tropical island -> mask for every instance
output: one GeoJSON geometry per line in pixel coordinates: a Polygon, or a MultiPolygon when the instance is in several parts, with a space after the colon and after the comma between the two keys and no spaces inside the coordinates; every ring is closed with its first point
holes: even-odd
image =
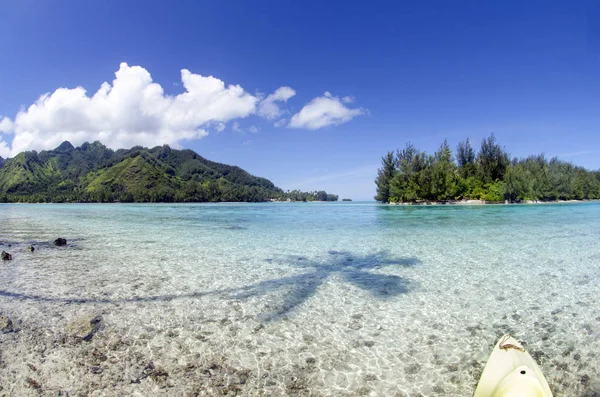
{"type": "Polygon", "coordinates": [[[439,202],[443,203],[470,200],[479,200],[486,203],[574,200],[585,200],[600,199],[600,171],[591,171],[554,157],[549,160],[542,154],[529,156],[525,158],[511,158],[506,149],[497,143],[494,133],[483,140],[477,154],[468,139],[459,143],[454,155],[446,139],[432,156],[420,150],[409,142],[403,150],[391,151],[384,156],[375,181],[377,188],[376,200],[385,203],[416,203],[439,202]]]}
{"type": "Polygon", "coordinates": [[[265,178],[257,177],[240,168],[207,160],[191,150],[175,150],[166,145],[149,149],[139,146],[114,151],[99,142],[85,143],[75,148],[70,142],[66,141],[53,150],[37,152],[33,151],[22,152],[10,159],[0,159],[0,202],[8,203],[21,202],[41,203],[84,202],[252,202],[275,201],[338,201],[338,196],[323,191],[303,192],[298,190],[284,191],[265,178]]]}

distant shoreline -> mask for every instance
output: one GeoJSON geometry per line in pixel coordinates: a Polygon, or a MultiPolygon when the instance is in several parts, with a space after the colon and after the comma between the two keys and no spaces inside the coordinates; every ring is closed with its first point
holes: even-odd
{"type": "MultiPolygon", "coordinates": [[[[293,204],[294,203],[342,203],[341,199],[337,201],[315,200],[299,201],[277,200],[267,200],[265,201],[187,201],[135,201],[129,202],[113,201],[109,202],[91,201],[74,201],[52,202],[0,202],[0,205],[7,204],[82,204],[256,204],[279,203],[293,204]]],[[[344,203],[348,203],[346,200],[344,203]]]]}
{"type": "MultiPolygon", "coordinates": [[[[557,200],[553,201],[529,200],[521,202],[506,202],[478,200],[460,200],[438,201],[399,202],[397,203],[382,203],[375,201],[356,201],[353,203],[369,203],[393,206],[468,206],[473,205],[477,206],[482,205],[509,205],[554,204],[572,204],[594,202],[600,202],[600,199],[587,199],[585,200],[557,200]]],[[[63,202],[12,202],[0,203],[0,205],[7,204],[13,205],[16,204],[257,204],[280,203],[290,204],[297,203],[342,203],[347,204],[347,201],[320,201],[316,200],[308,201],[286,201],[227,201],[211,202],[189,201],[172,202],[168,201],[160,202],[121,202],[117,201],[109,202],[87,202],[83,201],[63,202]]]]}
{"type": "Polygon", "coordinates": [[[576,203],[597,202],[600,200],[555,200],[551,201],[531,200],[527,200],[520,202],[498,201],[472,200],[451,200],[447,201],[428,201],[410,202],[388,203],[386,205],[415,206],[427,206],[450,205],[519,205],[542,204],[576,203]]]}

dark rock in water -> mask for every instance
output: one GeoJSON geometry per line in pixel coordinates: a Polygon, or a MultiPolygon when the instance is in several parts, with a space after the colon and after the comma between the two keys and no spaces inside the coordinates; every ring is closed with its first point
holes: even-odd
{"type": "Polygon", "coordinates": [[[575,347],[574,346],[570,346],[562,353],[563,357],[566,357],[570,355],[575,349],[575,347]]]}
{"type": "Polygon", "coordinates": [[[131,374],[130,383],[140,383],[141,380],[148,378],[152,374],[155,369],[153,362],[150,362],[145,365],[142,363],[138,365],[135,365],[128,370],[131,374]]]}
{"type": "Polygon", "coordinates": [[[532,357],[536,362],[539,365],[541,365],[544,359],[548,357],[543,351],[539,350],[530,350],[529,352],[532,357]]]}
{"type": "Polygon", "coordinates": [[[34,379],[30,377],[27,377],[25,380],[25,384],[29,387],[35,389],[39,391],[41,388],[42,387],[40,383],[34,379]]]}
{"type": "Polygon", "coordinates": [[[13,259],[11,254],[4,251],[2,251],[1,254],[1,259],[4,260],[11,260],[13,259]]]}
{"type": "Polygon", "coordinates": [[[99,366],[91,366],[89,369],[89,371],[93,374],[94,374],[98,375],[103,373],[104,369],[103,367],[99,366]]]}
{"type": "Polygon", "coordinates": [[[450,372],[457,372],[459,369],[458,364],[454,363],[450,364],[445,368],[450,372]]]}
{"type": "Polygon", "coordinates": [[[34,252],[35,250],[34,246],[32,245],[28,247],[28,248],[30,252],[34,252]]]}
{"type": "Polygon", "coordinates": [[[418,373],[421,369],[421,365],[417,363],[414,363],[405,368],[405,373],[411,375],[418,373]]]}
{"type": "Polygon", "coordinates": [[[0,317],[0,330],[4,333],[14,332],[13,326],[13,323],[11,319],[7,316],[4,315],[0,317]]]}
{"type": "Polygon", "coordinates": [[[67,240],[64,238],[56,238],[58,239],[54,240],[54,245],[59,246],[65,246],[67,244],[67,240]]]}
{"type": "Polygon", "coordinates": [[[75,337],[86,341],[90,341],[93,337],[95,333],[99,330],[102,320],[101,316],[84,315],[71,321],[67,324],[66,329],[67,333],[75,337]]]}
{"type": "Polygon", "coordinates": [[[149,375],[150,379],[160,386],[164,386],[163,387],[167,385],[167,380],[169,375],[166,371],[159,367],[154,369],[149,373],[149,375]]]}

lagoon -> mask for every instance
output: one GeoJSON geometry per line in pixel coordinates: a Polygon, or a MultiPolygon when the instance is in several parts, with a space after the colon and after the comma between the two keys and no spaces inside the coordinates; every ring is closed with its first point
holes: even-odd
{"type": "Polygon", "coordinates": [[[0,333],[0,395],[16,395],[139,395],[410,396],[471,396],[493,344],[507,331],[523,342],[540,364],[556,397],[600,394],[600,308],[597,301],[600,272],[600,203],[530,205],[412,207],[340,202],[332,203],[188,204],[41,204],[0,206],[0,249],[12,252],[14,259],[0,263],[0,312],[12,319],[15,332],[0,333]],[[98,316],[99,328],[87,341],[70,335],[68,323],[86,316],[98,316]],[[50,243],[57,237],[65,237],[69,245],[57,248],[50,243]]]}

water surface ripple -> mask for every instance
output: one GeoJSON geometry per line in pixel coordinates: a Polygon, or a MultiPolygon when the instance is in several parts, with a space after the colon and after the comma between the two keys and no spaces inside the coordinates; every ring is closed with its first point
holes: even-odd
{"type": "Polygon", "coordinates": [[[123,395],[374,396],[471,396],[492,345],[507,331],[522,341],[540,364],[556,396],[590,396],[600,393],[600,308],[597,301],[600,276],[600,203],[513,206],[476,206],[402,207],[363,203],[266,203],[262,204],[118,204],[0,205],[0,249],[13,253],[14,260],[0,262],[0,313],[12,319],[14,332],[0,332],[0,396],[61,395],[119,396],[123,395]],[[86,316],[100,316],[100,327],[90,340],[73,337],[68,324],[86,316]],[[70,244],[55,248],[52,240],[64,236],[70,244]]]}

